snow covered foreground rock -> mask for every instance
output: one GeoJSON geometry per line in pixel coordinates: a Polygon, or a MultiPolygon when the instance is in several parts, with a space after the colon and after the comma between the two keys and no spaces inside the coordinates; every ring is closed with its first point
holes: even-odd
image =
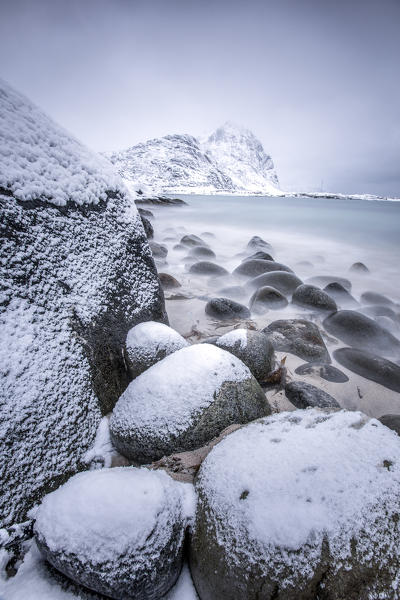
{"type": "Polygon", "coordinates": [[[278,414],[248,425],[233,433],[213,448],[201,466],[197,480],[198,505],[191,545],[191,571],[200,600],[256,600],[313,600],[317,598],[335,600],[397,599],[399,595],[399,577],[400,447],[397,434],[359,412],[329,412],[313,409],[278,414]]]}
{"type": "Polygon", "coordinates": [[[1,238],[0,261],[1,384],[0,526],[23,520],[29,507],[79,468],[82,455],[92,445],[101,415],[110,411],[129,382],[122,350],[128,330],[142,320],[166,320],[163,297],[154,264],[136,208],[123,183],[115,174],[107,161],[88,150],[23,97],[0,81],[0,208],[1,238]]]}
{"type": "Polygon", "coordinates": [[[200,194],[229,193],[276,195],[282,195],[272,159],[264,150],[262,145],[251,131],[228,122],[202,141],[190,135],[170,135],[141,143],[122,151],[106,154],[125,180],[132,191],[144,190],[145,194],[176,193],[196,193],[200,194]]]}
{"type": "Polygon", "coordinates": [[[131,382],[114,407],[110,421],[111,439],[120,453],[138,463],[149,463],[171,454],[199,448],[210,441],[229,425],[237,423],[246,423],[257,418],[270,414],[271,410],[264,393],[248,368],[236,357],[226,351],[209,344],[198,344],[178,350],[151,367],[131,382]]]}

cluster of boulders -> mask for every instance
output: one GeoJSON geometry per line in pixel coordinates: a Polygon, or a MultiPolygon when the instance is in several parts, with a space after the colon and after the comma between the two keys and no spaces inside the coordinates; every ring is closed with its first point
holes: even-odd
{"type": "MultiPolygon", "coordinates": [[[[177,581],[186,555],[189,561],[192,577],[200,599],[285,599],[397,597],[397,574],[400,564],[398,513],[400,509],[400,444],[396,432],[361,413],[342,411],[337,401],[324,391],[302,381],[281,379],[287,397],[297,410],[273,415],[263,387],[273,384],[278,365],[274,349],[283,349],[307,360],[308,368],[318,368],[329,378],[340,378],[341,372],[330,364],[329,354],[317,326],[305,320],[275,321],[263,332],[239,327],[211,340],[192,345],[167,325],[150,321],[135,326],[128,332],[125,351],[132,380],[112,410],[108,426],[115,451],[124,456],[128,466],[98,469],[78,474],[44,499],[37,512],[34,530],[39,549],[53,567],[80,585],[111,598],[155,599],[163,597],[177,581]],[[194,485],[179,474],[182,464],[192,466],[194,485]]],[[[400,429],[394,416],[388,426],[400,429]]]]}

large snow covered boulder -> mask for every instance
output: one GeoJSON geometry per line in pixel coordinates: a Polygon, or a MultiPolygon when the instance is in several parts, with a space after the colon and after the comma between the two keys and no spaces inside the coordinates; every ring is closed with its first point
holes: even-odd
{"type": "Polygon", "coordinates": [[[46,496],[38,510],[34,529],[38,547],[50,564],[79,584],[112,598],[133,598],[140,600],[162,597],[175,583],[181,570],[183,542],[194,501],[192,486],[174,481],[163,471],[152,471],[128,467],[112,468],[77,474],[57,490],[46,496]]]}
{"type": "Polygon", "coordinates": [[[133,377],[140,375],[144,371],[170,354],[184,347],[188,346],[188,342],[177,332],[165,324],[151,321],[138,324],[129,330],[126,341],[126,349],[129,368],[133,377]]]}
{"type": "Polygon", "coordinates": [[[22,96],[0,81],[0,257],[1,389],[0,526],[24,519],[27,510],[43,495],[79,468],[80,458],[92,444],[101,415],[110,411],[129,381],[123,351],[126,335],[131,327],[142,320],[166,320],[163,297],[141,221],[131,198],[107,161],[88,150],[22,96]]]}
{"type": "Polygon", "coordinates": [[[196,484],[199,499],[191,548],[191,572],[201,600],[230,600],[252,599],[275,600],[354,599],[382,598],[394,600],[399,597],[398,571],[400,566],[399,531],[400,489],[400,447],[398,436],[373,419],[358,412],[328,412],[315,409],[309,409],[275,415],[258,421],[236,431],[214,447],[201,466],[196,484]]]}
{"type": "Polygon", "coordinates": [[[196,449],[206,444],[228,426],[235,423],[245,423],[270,413],[270,408],[263,392],[247,367],[235,356],[210,344],[200,344],[184,348],[168,356],[147,370],[131,382],[115,406],[110,421],[111,438],[118,451],[137,463],[147,463],[173,453],[196,449]]]}

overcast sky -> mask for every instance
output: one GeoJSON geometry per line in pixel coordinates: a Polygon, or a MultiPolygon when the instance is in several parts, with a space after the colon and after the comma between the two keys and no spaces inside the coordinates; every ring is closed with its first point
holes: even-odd
{"type": "Polygon", "coordinates": [[[273,157],[283,189],[318,189],[322,184],[325,191],[365,192],[400,196],[400,0],[145,0],[0,0],[0,76],[31,98],[61,124],[94,149],[105,150],[124,148],[149,138],[174,133],[204,134],[229,119],[250,128],[273,157]]]}

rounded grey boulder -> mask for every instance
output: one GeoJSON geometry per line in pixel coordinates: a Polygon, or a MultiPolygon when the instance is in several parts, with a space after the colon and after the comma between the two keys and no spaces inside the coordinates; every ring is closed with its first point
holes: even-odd
{"type": "Polygon", "coordinates": [[[120,453],[139,464],[148,463],[174,453],[196,449],[208,443],[230,424],[246,423],[270,412],[270,407],[262,390],[250,371],[236,356],[210,344],[196,344],[175,352],[143,373],[131,382],[114,407],[110,421],[111,439],[120,453]]]}
{"type": "Polygon", "coordinates": [[[214,251],[207,247],[203,246],[193,246],[189,252],[189,255],[198,258],[202,258],[215,259],[216,255],[214,251]]]}
{"type": "Polygon", "coordinates": [[[330,364],[325,363],[321,362],[314,362],[312,363],[305,363],[299,366],[295,369],[295,373],[299,375],[315,375],[329,382],[342,383],[349,381],[348,376],[337,368],[330,364]]]}
{"type": "Polygon", "coordinates": [[[296,288],[293,294],[292,302],[303,307],[316,310],[333,312],[337,310],[336,302],[327,293],[315,286],[306,284],[302,284],[296,288]]]}
{"type": "Polygon", "coordinates": [[[353,263],[349,269],[350,272],[355,272],[359,273],[366,274],[370,272],[369,270],[364,263],[360,262],[355,262],[357,263],[353,263]]]}
{"type": "Polygon", "coordinates": [[[334,358],[342,365],[352,371],[366,378],[382,385],[396,392],[400,392],[400,366],[380,356],[374,354],[365,350],[353,348],[341,348],[333,352],[334,358]]]}
{"type": "Polygon", "coordinates": [[[263,286],[255,291],[251,297],[249,305],[251,311],[261,315],[269,309],[273,309],[276,310],[284,308],[288,305],[288,301],[282,293],[270,286],[263,286]]]}
{"type": "Polygon", "coordinates": [[[253,236],[250,240],[247,245],[247,249],[253,251],[259,251],[272,250],[272,245],[267,242],[260,237],[258,236],[253,236]]]}
{"type": "Polygon", "coordinates": [[[207,243],[199,237],[193,234],[188,234],[190,235],[185,235],[181,238],[180,243],[181,244],[192,247],[197,246],[203,246],[203,247],[207,246],[207,243]]]}
{"type": "Polygon", "coordinates": [[[327,294],[336,301],[337,305],[343,308],[350,308],[355,307],[359,305],[358,301],[343,287],[343,285],[337,282],[333,282],[326,285],[324,290],[327,294]]]}
{"type": "Polygon", "coordinates": [[[244,329],[235,329],[219,337],[216,343],[217,346],[233,354],[238,358],[246,365],[257,380],[261,382],[265,380],[269,374],[274,369],[275,361],[275,355],[273,347],[271,343],[263,333],[256,331],[244,329]]]}
{"type": "Polygon", "coordinates": [[[243,262],[237,267],[233,270],[233,275],[244,277],[255,277],[264,273],[276,271],[280,271],[293,272],[290,268],[285,265],[276,262],[272,260],[256,259],[251,259],[243,262]]]}
{"type": "Polygon", "coordinates": [[[245,319],[250,317],[250,312],[247,307],[233,300],[222,297],[214,298],[208,301],[205,307],[206,314],[214,318],[222,320],[237,319],[245,319]]]}
{"type": "Polygon", "coordinates": [[[202,261],[192,264],[189,270],[191,273],[203,275],[212,275],[217,277],[227,275],[229,274],[227,270],[219,265],[208,261],[202,261]]]}
{"type": "Polygon", "coordinates": [[[202,600],[339,600],[396,599],[398,595],[396,585],[400,563],[398,544],[398,515],[400,511],[400,445],[397,437],[375,419],[370,419],[359,412],[308,409],[280,413],[254,422],[232,433],[213,448],[201,465],[195,484],[198,497],[195,523],[191,539],[190,568],[197,592],[202,600]]]}
{"type": "Polygon", "coordinates": [[[285,394],[289,401],[297,408],[301,409],[310,407],[317,408],[340,408],[340,406],[336,400],[330,395],[322,390],[306,382],[300,381],[290,381],[285,387],[285,394]]]}
{"type": "Polygon", "coordinates": [[[168,250],[166,246],[158,243],[154,241],[150,241],[149,244],[150,247],[154,258],[160,258],[162,259],[166,257],[168,253],[168,250]]]}
{"type": "Polygon", "coordinates": [[[274,260],[272,256],[268,253],[264,251],[257,251],[251,255],[244,258],[243,258],[242,262],[255,259],[260,259],[273,261],[274,260]]]}
{"type": "Polygon", "coordinates": [[[309,321],[301,319],[276,320],[263,329],[263,333],[268,336],[276,351],[289,352],[301,358],[310,362],[321,361],[330,363],[331,361],[329,354],[320,332],[318,326],[309,321]]]}
{"type": "Polygon", "coordinates": [[[36,541],[41,552],[50,564],[72,580],[89,589],[114,599],[131,598],[146,600],[163,596],[175,584],[181,569],[185,531],[188,524],[185,513],[186,496],[190,490],[183,484],[175,481],[164,472],[128,467],[102,469],[79,473],[54,492],[46,496],[38,510],[34,529],[36,541]]]}
{"type": "Polygon", "coordinates": [[[393,305],[394,303],[388,298],[382,294],[376,292],[370,291],[366,291],[368,292],[364,292],[361,296],[361,301],[365,303],[365,304],[384,305],[393,305]]]}
{"type": "Polygon", "coordinates": [[[246,284],[250,289],[257,289],[266,286],[273,287],[285,295],[288,295],[293,293],[297,287],[303,283],[294,273],[283,271],[273,271],[275,272],[264,273],[248,281],[246,284]]]}
{"type": "Polygon", "coordinates": [[[314,276],[306,280],[305,284],[306,283],[317,286],[321,287],[329,285],[331,283],[340,283],[347,291],[351,292],[351,282],[347,279],[342,277],[322,275],[320,276],[314,276]]]}
{"type": "Polygon", "coordinates": [[[166,273],[159,273],[159,278],[163,289],[172,289],[181,287],[181,285],[177,279],[170,274],[166,273]]]}

